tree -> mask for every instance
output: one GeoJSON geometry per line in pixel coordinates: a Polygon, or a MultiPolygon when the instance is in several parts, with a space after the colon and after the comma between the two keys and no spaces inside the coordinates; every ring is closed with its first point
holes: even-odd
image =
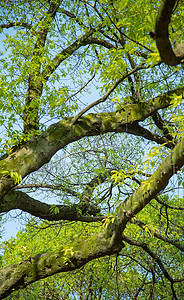
{"type": "MultiPolygon", "coordinates": [[[[76,225],[77,235],[59,247],[44,248],[44,252],[32,249],[31,254],[20,262],[20,257],[15,256],[8,267],[3,261],[0,277],[0,293],[2,300],[13,292],[54,274],[76,270],[100,257],[102,264],[106,256],[115,256],[119,265],[118,279],[127,287],[126,294],[127,299],[150,298],[182,299],[184,278],[182,268],[182,258],[180,254],[184,249],[182,242],[183,182],[182,173],[184,161],[183,118],[183,70],[180,66],[184,59],[182,21],[184,2],[163,0],[158,11],[157,2],[139,1],[58,1],[11,1],[10,5],[4,0],[1,4],[1,31],[5,30],[4,51],[1,60],[0,102],[2,131],[1,182],[1,212],[6,213],[15,209],[19,209],[41,219],[54,222],[79,222],[86,223],[87,232],[82,237],[80,226],[76,225]],[[125,279],[132,278],[136,274],[136,286],[130,290],[125,279]],[[50,204],[45,199],[45,195],[59,198],[60,203],[50,204]],[[88,100],[90,90],[94,94],[98,87],[100,99],[88,100]],[[36,190],[37,194],[44,189],[37,201],[31,192],[36,190]],[[128,259],[129,272],[122,271],[128,259]],[[136,251],[139,255],[134,259],[136,251]]],[[[119,300],[122,291],[117,288],[119,300]]]]}

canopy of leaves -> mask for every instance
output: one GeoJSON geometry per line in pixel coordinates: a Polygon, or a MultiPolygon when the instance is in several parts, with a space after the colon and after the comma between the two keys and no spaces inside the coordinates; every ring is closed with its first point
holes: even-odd
{"type": "Polygon", "coordinates": [[[118,0],[114,1],[98,0],[54,1],[4,0],[1,2],[0,19],[1,45],[0,52],[0,122],[1,128],[0,191],[1,195],[0,212],[8,218],[12,210],[18,210],[17,221],[26,226],[16,237],[2,243],[3,254],[1,259],[0,298],[17,299],[128,299],[182,299],[184,292],[183,251],[184,253],[183,237],[184,185],[183,176],[184,154],[184,122],[183,113],[184,73],[182,65],[184,57],[183,32],[184,2],[176,1],[118,0]]]}

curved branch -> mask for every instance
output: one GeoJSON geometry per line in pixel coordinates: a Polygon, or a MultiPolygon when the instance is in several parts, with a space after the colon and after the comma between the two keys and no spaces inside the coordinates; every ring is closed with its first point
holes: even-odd
{"type": "Polygon", "coordinates": [[[84,25],[82,26],[87,27],[78,17],[69,11],[68,11],[64,9],[62,9],[61,12],[67,16],[72,19],[76,19],[74,20],[80,25],[84,25]]]}
{"type": "MultiPolygon", "coordinates": [[[[156,126],[162,131],[164,135],[168,140],[173,141],[173,138],[171,134],[170,134],[168,129],[166,125],[166,122],[163,120],[158,112],[156,112],[156,113],[152,115],[152,118],[156,126]]],[[[173,143],[174,145],[174,142],[173,143]]]]}
{"type": "Polygon", "coordinates": [[[63,148],[67,145],[86,136],[94,136],[110,132],[128,132],[130,129],[130,133],[134,134],[138,122],[143,121],[154,113],[159,109],[165,108],[169,106],[172,98],[172,94],[176,94],[179,95],[183,93],[184,87],[166,93],[149,100],[145,103],[127,104],[122,107],[121,111],[105,113],[93,113],[80,117],[75,124],[72,124],[73,120],[73,117],[64,118],[63,120],[50,126],[44,133],[37,137],[33,138],[18,149],[12,149],[12,153],[0,161],[0,168],[3,172],[0,175],[0,197],[2,197],[12,188],[16,185],[14,181],[10,176],[2,174],[4,171],[17,173],[21,175],[23,178],[29,174],[37,170],[46,163],[48,163],[52,156],[59,150],[63,148]]]}
{"type": "Polygon", "coordinates": [[[9,266],[1,270],[0,275],[0,299],[7,297],[11,292],[19,289],[24,288],[30,284],[39,280],[55,274],[61,272],[65,272],[77,269],[83,266],[88,262],[96,258],[119,253],[124,246],[121,240],[117,244],[112,244],[112,239],[106,237],[106,231],[92,237],[87,238],[84,240],[79,239],[76,241],[74,241],[71,245],[61,246],[59,250],[54,252],[50,252],[30,257],[26,260],[20,263],[9,266]]]}
{"type": "Polygon", "coordinates": [[[72,123],[73,124],[84,114],[92,108],[97,105],[104,102],[110,95],[121,82],[122,82],[132,74],[133,74],[139,70],[145,69],[147,68],[143,63],[132,70],[128,72],[123,76],[118,79],[114,84],[107,92],[104,96],[97,100],[93,102],[81,111],[73,118],[72,123]]]}
{"type": "Polygon", "coordinates": [[[165,144],[165,148],[166,147],[170,149],[173,149],[176,144],[175,141],[171,141],[166,138],[167,137],[160,136],[157,134],[152,132],[137,124],[138,125],[128,128],[127,131],[129,133],[134,134],[134,135],[143,137],[148,140],[156,142],[156,143],[162,145],[160,144],[165,144]]]}
{"type": "Polygon", "coordinates": [[[94,177],[90,182],[85,184],[85,188],[83,192],[80,193],[61,184],[56,184],[58,185],[52,184],[41,183],[35,184],[21,184],[15,187],[16,191],[18,188],[18,190],[28,188],[35,188],[35,189],[39,188],[63,191],[75,197],[77,197],[81,198],[82,195],[85,195],[85,198],[87,198],[86,195],[88,195],[89,196],[96,186],[102,183],[106,180],[107,176],[107,174],[111,175],[111,170],[109,170],[105,173],[102,173],[94,177]]]}
{"type": "Polygon", "coordinates": [[[178,2],[178,0],[163,0],[159,8],[155,26],[155,31],[156,32],[152,33],[152,37],[156,40],[156,43],[161,59],[165,64],[174,66],[180,64],[181,62],[184,58],[184,43],[182,44],[178,44],[174,50],[172,48],[169,38],[168,27],[171,20],[171,17],[178,2]]]}
{"type": "Polygon", "coordinates": [[[74,204],[70,206],[64,205],[55,205],[53,207],[57,209],[57,213],[53,213],[52,210],[53,206],[34,199],[25,193],[18,191],[11,191],[2,200],[0,208],[0,212],[7,212],[13,209],[19,209],[32,215],[50,221],[66,220],[70,221],[74,221],[93,222],[100,221],[105,217],[101,216],[96,216],[100,213],[100,209],[96,206],[86,202],[84,203],[74,204]],[[92,215],[95,217],[86,216],[88,215],[92,215]]]}
{"type": "Polygon", "coordinates": [[[79,199],[80,201],[77,207],[84,212],[91,215],[95,215],[100,212],[100,208],[99,210],[95,205],[89,204],[94,190],[97,186],[103,183],[104,183],[107,178],[108,174],[110,177],[112,169],[109,169],[104,172],[100,173],[96,176],[91,179],[90,182],[83,184],[84,186],[84,190],[80,192],[78,192],[65,185],[62,185],[62,183],[56,185],[52,184],[41,183],[35,184],[21,184],[15,187],[13,190],[18,190],[28,188],[35,188],[35,189],[39,188],[55,190],[66,192],[68,194],[79,199]]]}
{"type": "Polygon", "coordinates": [[[90,29],[87,33],[80,37],[74,42],[70,45],[64,49],[52,59],[52,61],[46,66],[42,72],[42,79],[45,83],[47,81],[52,74],[57,68],[66,58],[70,56],[77,50],[83,46],[85,46],[91,44],[97,44],[102,45],[108,49],[113,47],[114,49],[114,46],[107,41],[106,41],[102,39],[92,38],[91,36],[102,27],[101,26],[100,24],[97,28],[90,29]]]}
{"type": "Polygon", "coordinates": [[[15,187],[14,189],[18,190],[23,189],[34,189],[34,188],[36,189],[41,188],[45,189],[56,190],[61,191],[61,190],[68,193],[69,194],[75,197],[78,197],[80,194],[76,192],[77,191],[71,189],[68,187],[64,186],[61,184],[56,184],[58,185],[54,184],[40,183],[36,183],[34,184],[21,184],[15,187]]]}
{"type": "Polygon", "coordinates": [[[31,29],[32,27],[33,26],[29,24],[24,22],[14,22],[16,23],[11,22],[8,24],[0,24],[0,28],[5,29],[3,28],[8,29],[14,27],[23,27],[27,29],[31,29]]]}
{"type": "Polygon", "coordinates": [[[27,188],[47,188],[55,190],[61,190],[66,192],[71,195],[80,199],[79,203],[68,206],[68,205],[50,205],[39,201],[34,199],[23,192],[17,191],[13,191],[8,193],[2,200],[0,207],[0,213],[7,212],[14,209],[19,209],[32,215],[36,217],[50,221],[64,220],[73,221],[94,222],[103,220],[104,217],[100,214],[100,208],[90,202],[91,197],[94,190],[95,186],[101,184],[106,180],[107,176],[111,171],[109,170],[108,172],[100,174],[94,177],[89,183],[85,185],[85,188],[83,192],[79,193],[67,187],[61,185],[42,184],[44,183],[36,184],[26,184],[16,187],[16,189],[27,188]],[[52,210],[57,211],[53,214],[52,210]],[[93,215],[95,217],[89,217],[93,215]]]}
{"type": "Polygon", "coordinates": [[[172,279],[163,265],[162,261],[152,252],[146,244],[131,240],[123,235],[121,234],[125,228],[128,221],[139,212],[167,185],[169,180],[184,164],[184,137],[179,144],[174,149],[171,155],[170,155],[161,163],[159,167],[148,180],[141,185],[134,194],[118,207],[113,218],[108,224],[105,230],[96,236],[90,237],[84,241],[79,240],[67,246],[61,248],[59,251],[50,253],[40,254],[20,263],[21,264],[12,265],[2,270],[0,274],[0,297],[9,295],[14,290],[25,287],[31,283],[59,272],[64,272],[76,269],[82,266],[93,259],[107,255],[111,255],[120,251],[124,246],[122,239],[143,248],[151,256],[155,259],[166,277],[171,283],[171,287],[173,294],[176,300],[173,283],[181,281],[181,280],[172,279]]]}
{"type": "Polygon", "coordinates": [[[144,181],[138,189],[131,196],[127,198],[125,202],[119,205],[116,210],[116,216],[120,233],[125,227],[127,222],[139,212],[154,198],[166,187],[170,179],[184,165],[184,136],[180,143],[179,142],[170,155],[161,163],[157,169],[148,180],[144,181]]]}

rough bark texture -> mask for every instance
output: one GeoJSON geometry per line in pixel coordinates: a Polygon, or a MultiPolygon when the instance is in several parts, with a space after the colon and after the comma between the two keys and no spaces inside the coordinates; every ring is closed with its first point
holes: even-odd
{"type": "Polygon", "coordinates": [[[37,66],[32,74],[30,73],[28,80],[28,87],[27,96],[25,100],[25,107],[23,112],[24,126],[24,133],[28,133],[35,130],[39,130],[39,118],[38,114],[39,108],[39,100],[42,93],[43,85],[43,81],[41,75],[41,61],[38,63],[40,55],[42,57],[42,52],[45,45],[46,40],[49,28],[55,16],[61,2],[59,1],[55,3],[51,2],[48,10],[45,17],[41,20],[42,24],[40,31],[38,33],[37,41],[36,41],[33,53],[33,64],[35,59],[37,66]]]}
{"type": "MultiPolygon", "coordinates": [[[[133,134],[161,144],[165,143],[166,147],[173,149],[172,153],[163,161],[153,175],[138,188],[131,197],[127,198],[125,202],[118,206],[113,217],[102,230],[100,234],[84,239],[79,239],[70,245],[62,246],[56,251],[33,256],[22,262],[2,269],[0,273],[0,300],[8,296],[15,290],[21,289],[34,282],[60,272],[66,272],[79,268],[88,262],[96,258],[119,253],[125,246],[122,241],[123,239],[131,244],[136,244],[144,249],[154,258],[148,247],[143,244],[129,239],[122,235],[127,223],[167,186],[169,180],[184,164],[184,137],[176,146],[164,123],[158,113],[158,109],[165,109],[170,105],[173,94],[181,95],[184,91],[184,87],[166,93],[142,103],[139,96],[139,103],[126,104],[119,111],[106,113],[94,113],[82,115],[94,106],[106,100],[110,94],[122,81],[143,68],[145,64],[142,64],[119,79],[104,97],[91,104],[74,117],[66,118],[59,122],[50,126],[44,133],[11,150],[8,154],[0,159],[0,212],[5,212],[18,208],[40,218],[51,220],[70,220],[90,222],[102,220],[103,216],[97,216],[99,209],[85,201],[70,207],[65,205],[57,205],[58,213],[54,215],[51,211],[52,206],[38,201],[19,191],[12,190],[17,184],[11,176],[16,173],[23,178],[40,168],[49,161],[56,152],[71,143],[87,136],[94,136],[111,132],[120,133],[124,132],[133,134]],[[159,136],[140,126],[139,122],[146,120],[151,115],[157,127],[163,132],[164,136],[159,136]],[[91,216],[84,215],[89,213],[91,216]]],[[[101,29],[102,25],[92,28],[85,34],[78,38],[54,57],[50,63],[43,67],[38,58],[42,55],[50,25],[56,14],[57,9],[62,1],[50,1],[48,10],[40,21],[42,25],[38,30],[33,53],[36,68],[28,77],[28,87],[23,114],[24,128],[24,133],[33,135],[39,127],[38,117],[39,101],[44,85],[61,63],[83,46],[94,44],[100,45],[108,49],[117,47],[107,41],[100,38],[93,37],[93,33],[101,29]]],[[[177,0],[164,0],[159,9],[155,26],[154,36],[161,59],[166,65],[178,65],[184,58],[184,44],[177,45],[173,51],[169,38],[168,27],[171,21],[171,17],[178,2],[177,0]]],[[[13,24],[0,26],[6,28],[14,26],[13,24]]],[[[183,251],[182,245],[176,244],[179,249],[183,251]]],[[[29,25],[22,23],[25,27],[30,29],[29,25]]],[[[91,192],[86,190],[86,195],[89,196],[91,192]]],[[[163,272],[166,271],[158,261],[163,272]]],[[[168,238],[165,242],[171,242],[168,238]]],[[[166,272],[166,278],[170,279],[166,272]]],[[[162,239],[161,235],[156,236],[162,239]]]]}
{"type": "Polygon", "coordinates": [[[50,276],[59,272],[65,272],[73,270],[79,268],[91,260],[100,257],[107,255],[118,253],[123,247],[123,244],[120,239],[116,244],[112,243],[112,237],[105,237],[105,232],[104,232],[94,237],[91,237],[85,240],[78,241],[66,246],[61,247],[57,252],[46,253],[31,257],[25,261],[24,261],[19,264],[12,265],[8,267],[1,270],[0,277],[0,300],[8,296],[12,291],[17,289],[24,288],[28,285],[40,279],[50,276]]]}
{"type": "Polygon", "coordinates": [[[126,202],[120,205],[117,209],[113,221],[109,223],[106,229],[101,233],[84,241],[78,241],[69,246],[64,246],[57,252],[46,253],[31,257],[27,260],[15,265],[12,265],[2,270],[0,276],[0,297],[2,298],[7,296],[14,290],[26,287],[29,284],[41,279],[57,273],[73,270],[82,266],[91,260],[98,257],[102,257],[109,254],[113,254],[118,252],[123,248],[122,237],[122,233],[125,228],[128,221],[140,211],[167,185],[169,180],[184,164],[184,137],[174,149],[172,153],[162,162],[158,168],[148,180],[142,184],[132,196],[128,198],[126,202]]]}
{"type": "Polygon", "coordinates": [[[102,216],[96,217],[90,217],[91,215],[95,216],[100,213],[100,209],[94,205],[87,203],[87,201],[81,201],[81,203],[70,206],[66,205],[54,205],[58,209],[57,213],[52,212],[53,206],[46,203],[41,202],[20,191],[10,191],[3,199],[2,204],[0,208],[0,212],[7,212],[13,209],[19,209],[29,213],[33,216],[52,221],[62,220],[77,221],[93,222],[102,220],[103,218],[102,216]]]}
{"type": "MultiPolygon", "coordinates": [[[[67,118],[58,123],[52,125],[41,135],[32,139],[24,145],[20,145],[20,149],[15,150],[5,158],[0,161],[0,167],[2,171],[7,171],[16,172],[22,176],[22,178],[37,170],[46,163],[48,163],[52,156],[60,149],[64,148],[65,146],[86,136],[93,136],[111,132],[125,132],[137,135],[141,135],[140,129],[137,122],[143,121],[148,117],[155,113],[158,109],[162,109],[168,107],[172,98],[171,98],[174,93],[178,95],[183,94],[184,88],[181,88],[161,95],[155,98],[151,99],[145,103],[131,104],[124,105],[120,111],[107,113],[92,114],[92,113],[85,116],[81,116],[76,123],[72,124],[72,118],[67,118]]],[[[15,186],[13,179],[9,176],[5,176],[1,174],[0,183],[0,198],[2,198],[11,188],[15,186]]],[[[150,136],[150,140],[154,140],[153,136],[150,136]]],[[[163,143],[161,139],[159,143],[163,143]]]]}
{"type": "Polygon", "coordinates": [[[184,138],[182,138],[181,142],[176,146],[171,154],[160,164],[158,168],[148,180],[142,183],[139,189],[136,190],[132,196],[128,198],[126,202],[122,204],[118,207],[116,212],[117,216],[123,219],[123,216],[126,215],[128,220],[129,220],[139,212],[162,190],[166,187],[170,178],[179,171],[184,164],[184,138]]]}
{"type": "Polygon", "coordinates": [[[155,37],[157,47],[160,54],[161,59],[165,64],[174,66],[180,64],[181,62],[184,58],[184,44],[178,44],[173,51],[169,37],[168,26],[169,26],[174,9],[178,2],[177,0],[166,0],[162,2],[159,8],[159,9],[155,26],[154,39],[155,37]]]}

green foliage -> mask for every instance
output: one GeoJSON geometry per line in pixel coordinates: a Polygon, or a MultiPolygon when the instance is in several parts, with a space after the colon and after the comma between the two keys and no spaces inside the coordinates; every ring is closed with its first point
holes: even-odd
{"type": "Polygon", "coordinates": [[[23,179],[22,178],[21,174],[19,174],[16,172],[15,172],[4,170],[5,171],[1,171],[0,174],[1,175],[3,176],[1,177],[8,177],[10,176],[13,180],[15,185],[21,183],[19,182],[23,179]]]}
{"type": "Polygon", "coordinates": [[[157,64],[160,60],[159,52],[158,51],[156,47],[155,48],[155,44],[153,44],[151,48],[154,48],[155,52],[150,53],[149,58],[148,56],[147,62],[146,60],[148,66],[153,66],[157,64]]]}
{"type": "MultiPolygon", "coordinates": [[[[144,290],[139,293],[140,300],[148,297],[152,283],[151,278],[153,275],[160,276],[160,270],[148,254],[137,248],[126,244],[126,248],[122,250],[117,257],[107,257],[88,263],[85,267],[80,270],[53,276],[53,277],[35,283],[23,291],[14,292],[8,299],[39,299],[51,293],[54,296],[67,297],[73,299],[85,298],[87,294],[91,292],[93,299],[97,298],[100,293],[102,299],[114,299],[115,295],[120,295],[125,298],[131,295],[135,295],[138,291],[142,281],[146,280],[144,290]]],[[[23,232],[21,231],[17,234],[16,238],[3,243],[1,246],[4,250],[2,266],[8,265],[14,263],[19,262],[35,254],[47,252],[59,249],[64,244],[74,241],[82,235],[86,237],[96,233],[101,229],[94,224],[87,225],[67,223],[55,224],[55,225],[43,222],[40,226],[31,220],[23,232]]],[[[128,236],[141,242],[146,240],[152,250],[158,252],[160,258],[164,259],[166,264],[169,267],[171,276],[176,276],[176,273],[182,273],[182,257],[176,249],[160,240],[155,243],[154,234],[156,233],[163,234],[167,227],[164,216],[159,220],[160,228],[155,227],[155,222],[159,215],[155,213],[158,209],[158,204],[156,201],[152,203],[154,210],[149,206],[143,212],[138,215],[138,220],[146,224],[141,229],[137,224],[137,219],[133,220],[128,225],[125,232],[128,236]],[[175,260],[173,265],[172,259],[174,254],[175,260]]],[[[157,284],[154,288],[154,297],[160,298],[165,293],[169,300],[171,296],[167,281],[162,278],[162,284],[157,284]]],[[[178,295],[182,296],[182,286],[177,286],[178,295]]],[[[180,224],[182,218],[177,213],[177,223],[180,224]]],[[[174,235],[174,239],[179,239],[179,236],[174,235]]],[[[170,234],[175,233],[172,228],[170,234]]]]}
{"type": "Polygon", "coordinates": [[[50,212],[53,214],[58,214],[59,213],[59,209],[56,205],[52,205],[50,209],[50,212]]]}
{"type": "MultiPolygon", "coordinates": [[[[0,262],[2,267],[19,262],[37,254],[54,251],[61,248],[67,254],[67,250],[64,245],[93,236],[111,224],[116,225],[114,213],[120,205],[126,208],[126,202],[140,186],[144,186],[147,194],[154,188],[149,178],[162,162],[171,152],[172,145],[178,144],[184,134],[183,95],[178,89],[184,86],[183,68],[167,66],[161,62],[155,42],[148,33],[154,29],[158,6],[158,1],[134,0],[98,1],[68,0],[60,1],[32,0],[8,1],[2,0],[1,4],[0,17],[1,50],[0,57],[0,125],[2,129],[0,138],[2,159],[8,158],[13,165],[18,149],[34,151],[35,144],[43,138],[49,139],[48,132],[43,132],[51,124],[62,121],[66,124],[72,124],[55,140],[50,141],[59,149],[60,141],[63,140],[63,149],[54,157],[54,151],[47,156],[48,149],[40,149],[40,158],[46,156],[45,165],[33,173],[38,168],[29,163],[27,176],[24,180],[19,172],[2,169],[0,175],[3,184],[8,177],[26,193],[45,203],[53,199],[55,204],[50,205],[49,216],[56,219],[60,208],[75,205],[80,216],[92,218],[100,215],[104,217],[103,222],[80,223],[76,222],[41,222],[33,218],[29,221],[25,220],[25,229],[18,232],[16,237],[2,243],[3,255],[0,262]],[[151,113],[147,119],[129,123],[132,108],[137,107],[148,111],[150,100],[171,90],[176,90],[170,97],[170,106],[151,113]],[[72,123],[68,117],[74,117],[92,102],[94,107],[84,113],[95,113],[98,117],[94,122],[95,133],[89,130],[86,137],[80,140],[72,134],[76,127],[88,128],[89,124],[81,118],[72,123]],[[108,120],[108,113],[113,116],[118,128],[105,134],[101,120],[102,116],[108,120]],[[97,216],[90,211],[88,204],[99,209],[97,216]],[[24,128],[28,121],[34,128],[25,132],[24,128]],[[126,115],[126,124],[121,124],[126,115]],[[55,10],[50,13],[54,6],[55,10]]],[[[41,280],[23,290],[12,293],[7,299],[87,299],[91,300],[102,299],[173,299],[171,284],[158,262],[143,248],[125,242],[125,247],[118,255],[93,260],[80,269],[41,280]]],[[[173,279],[180,279],[173,285],[179,300],[183,297],[183,258],[177,244],[183,244],[183,206],[184,190],[183,169],[177,173],[173,164],[172,178],[166,188],[147,205],[127,223],[123,234],[135,241],[146,245],[161,261],[165,269],[173,279]]],[[[182,0],[172,15],[169,37],[173,45],[184,40],[183,24],[184,4],[182,0]]],[[[22,169],[21,158],[14,170],[22,169]]],[[[39,208],[35,215],[42,213],[41,204],[39,208]]],[[[6,213],[6,202],[2,210],[6,213]]],[[[31,208],[34,217],[34,203],[31,208]]],[[[71,245],[69,253],[74,253],[71,245]]]]}

